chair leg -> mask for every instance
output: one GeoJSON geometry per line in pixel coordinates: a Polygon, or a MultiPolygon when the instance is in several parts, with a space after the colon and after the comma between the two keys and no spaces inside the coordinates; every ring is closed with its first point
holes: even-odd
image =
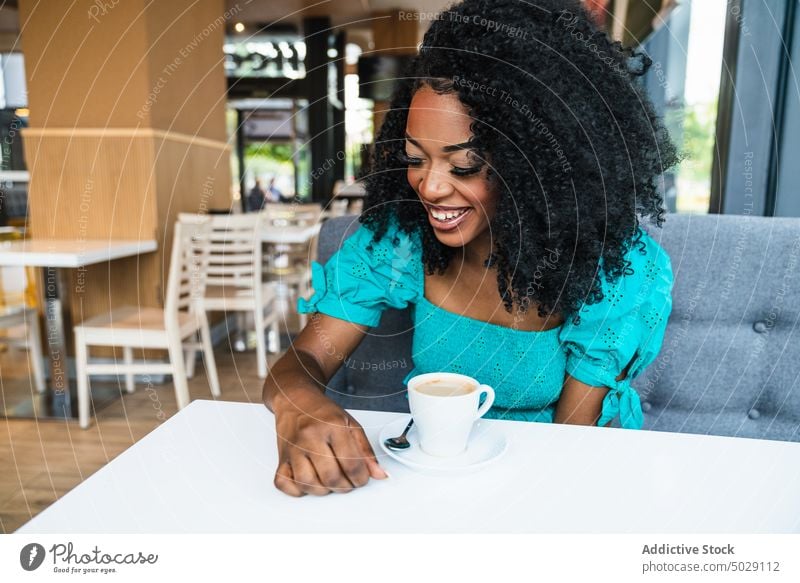
{"type": "Polygon", "coordinates": [[[126,389],[127,393],[133,393],[135,388],[134,383],[134,376],[133,372],[130,372],[130,367],[133,363],[133,348],[129,346],[125,346],[123,349],[124,363],[126,366],[125,380],[126,384],[126,389]]]}
{"type": "Polygon", "coordinates": [[[269,338],[269,348],[270,352],[275,353],[279,353],[281,350],[280,332],[279,321],[277,317],[275,317],[272,322],[270,327],[269,338]]]}
{"type": "MultiPolygon", "coordinates": [[[[306,287],[302,282],[296,284],[296,288],[293,285],[294,299],[292,305],[296,312],[297,310],[297,305],[299,298],[307,298],[306,287]]],[[[307,322],[307,314],[297,312],[299,325],[300,330],[305,329],[307,322]]]]}
{"type": "Polygon", "coordinates": [[[44,393],[46,390],[45,376],[43,362],[43,357],[39,325],[37,316],[30,324],[28,328],[28,347],[35,387],[39,393],[44,393]]]}
{"type": "MultiPolygon", "coordinates": [[[[194,377],[195,368],[196,360],[196,349],[192,347],[185,350],[186,370],[186,375],[189,380],[194,377]]],[[[196,334],[195,334],[191,341],[196,341],[196,334]]]]}
{"type": "Polygon", "coordinates": [[[204,364],[212,395],[215,397],[221,397],[221,392],[213,350],[209,325],[205,311],[200,317],[200,330],[201,342],[203,349],[204,364]]]}
{"type": "Polygon", "coordinates": [[[307,281],[303,278],[298,284],[298,294],[299,296],[307,299],[309,296],[309,286],[307,281]]]}
{"type": "Polygon", "coordinates": [[[234,350],[241,352],[246,351],[247,341],[246,327],[242,311],[241,312],[234,312],[235,316],[234,318],[236,334],[234,342],[234,350]]]}
{"type": "MultiPolygon", "coordinates": [[[[307,314],[303,313],[300,313],[298,310],[297,315],[298,313],[298,318],[299,328],[301,331],[306,327],[307,323],[307,318],[308,318],[307,314]]],[[[296,309],[296,305],[295,303],[295,307],[296,309]]]]}
{"type": "Polygon", "coordinates": [[[90,407],[91,395],[89,385],[89,380],[87,371],[88,359],[88,349],[82,334],[76,330],[75,340],[77,388],[78,406],[79,424],[82,429],[88,428],[90,421],[90,407]]]}
{"type": "Polygon", "coordinates": [[[255,326],[256,338],[257,373],[259,378],[266,378],[267,374],[267,353],[265,337],[264,306],[257,306],[253,313],[255,326]]]}
{"type": "Polygon", "coordinates": [[[176,396],[177,404],[179,410],[188,405],[190,401],[190,397],[184,362],[184,353],[180,338],[175,335],[169,334],[168,343],[168,349],[170,362],[172,369],[173,382],[176,396]]]}

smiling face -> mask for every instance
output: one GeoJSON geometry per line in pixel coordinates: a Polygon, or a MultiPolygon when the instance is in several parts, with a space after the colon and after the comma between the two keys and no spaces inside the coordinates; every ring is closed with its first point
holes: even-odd
{"type": "Polygon", "coordinates": [[[473,137],[470,128],[471,119],[467,110],[455,94],[439,94],[426,86],[416,92],[411,102],[406,126],[405,161],[408,165],[407,180],[426,208],[429,221],[438,240],[449,247],[462,247],[488,234],[489,223],[495,212],[496,198],[487,179],[488,162],[479,157],[468,142],[473,137]]]}

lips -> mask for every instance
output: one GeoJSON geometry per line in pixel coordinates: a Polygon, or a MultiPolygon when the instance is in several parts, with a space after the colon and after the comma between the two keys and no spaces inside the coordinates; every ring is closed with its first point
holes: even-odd
{"type": "Polygon", "coordinates": [[[468,208],[465,208],[453,210],[444,210],[437,208],[430,208],[429,210],[431,215],[438,220],[443,221],[449,221],[455,219],[468,210],[468,208]]]}
{"type": "Polygon", "coordinates": [[[429,219],[432,226],[436,229],[442,231],[448,231],[456,228],[472,211],[472,207],[448,207],[429,205],[425,205],[428,211],[429,219]]]}

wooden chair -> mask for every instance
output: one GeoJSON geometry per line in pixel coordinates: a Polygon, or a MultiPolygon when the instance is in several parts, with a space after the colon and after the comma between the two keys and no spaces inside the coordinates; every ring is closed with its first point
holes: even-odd
{"type": "Polygon", "coordinates": [[[336,199],[331,202],[329,210],[331,219],[336,217],[345,216],[348,212],[349,201],[346,199],[336,199]]]}
{"type": "Polygon", "coordinates": [[[212,395],[217,398],[221,395],[207,318],[201,302],[205,289],[206,270],[208,266],[210,221],[191,224],[176,223],[175,228],[164,309],[141,307],[123,307],[89,319],[75,327],[76,364],[78,387],[78,405],[80,426],[85,429],[89,424],[90,391],[89,376],[103,374],[125,374],[127,392],[134,392],[134,374],[171,374],[179,410],[190,403],[184,350],[191,350],[193,360],[195,350],[202,350],[205,360],[205,366],[212,395]],[[124,361],[111,363],[89,363],[89,346],[122,347],[124,361]],[[133,349],[167,349],[169,357],[168,363],[133,362],[133,349]],[[200,333],[201,343],[184,342],[200,333]]]}
{"type": "MultiPolygon", "coordinates": [[[[296,303],[298,298],[310,299],[312,292],[311,284],[312,280],[311,262],[317,260],[317,253],[319,232],[311,240],[307,246],[304,254],[298,254],[289,257],[292,262],[288,268],[270,275],[272,281],[279,283],[286,287],[291,305],[291,309],[296,311],[296,303]]],[[[306,326],[308,315],[298,312],[298,319],[300,330],[306,326]]]]}
{"type": "MultiPolygon", "coordinates": [[[[204,311],[243,312],[252,314],[255,328],[258,376],[264,379],[267,375],[267,346],[265,340],[265,332],[269,327],[269,351],[280,352],[279,312],[276,305],[277,290],[275,284],[262,282],[263,265],[260,232],[263,217],[261,213],[250,213],[242,215],[216,215],[211,217],[209,257],[205,293],[202,299],[204,311]]],[[[193,221],[192,216],[181,214],[179,218],[183,221],[193,221]]]]}
{"type": "Polygon", "coordinates": [[[24,326],[24,331],[21,337],[9,337],[0,339],[0,342],[8,345],[27,349],[31,362],[32,377],[37,391],[42,394],[46,390],[42,348],[39,326],[38,312],[34,309],[23,306],[11,306],[0,309],[0,329],[10,329],[24,326]]]}
{"type": "MultiPolygon", "coordinates": [[[[265,272],[267,280],[277,283],[280,289],[286,289],[291,308],[296,308],[296,302],[299,297],[309,298],[311,291],[311,261],[316,260],[317,235],[308,242],[301,244],[279,244],[268,246],[268,252],[265,256],[265,272]]],[[[299,225],[309,226],[319,224],[322,216],[322,207],[319,203],[299,204],[267,204],[263,212],[267,228],[278,228],[299,225]]],[[[300,328],[305,327],[307,320],[307,314],[298,314],[300,328]]]]}

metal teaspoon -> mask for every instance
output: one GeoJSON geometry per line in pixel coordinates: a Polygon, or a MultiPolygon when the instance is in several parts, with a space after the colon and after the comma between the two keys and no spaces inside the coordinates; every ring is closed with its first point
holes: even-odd
{"type": "Polygon", "coordinates": [[[411,446],[406,437],[414,422],[413,418],[412,418],[401,435],[397,437],[389,438],[385,439],[384,444],[389,448],[395,450],[402,450],[407,449],[411,446]]]}

